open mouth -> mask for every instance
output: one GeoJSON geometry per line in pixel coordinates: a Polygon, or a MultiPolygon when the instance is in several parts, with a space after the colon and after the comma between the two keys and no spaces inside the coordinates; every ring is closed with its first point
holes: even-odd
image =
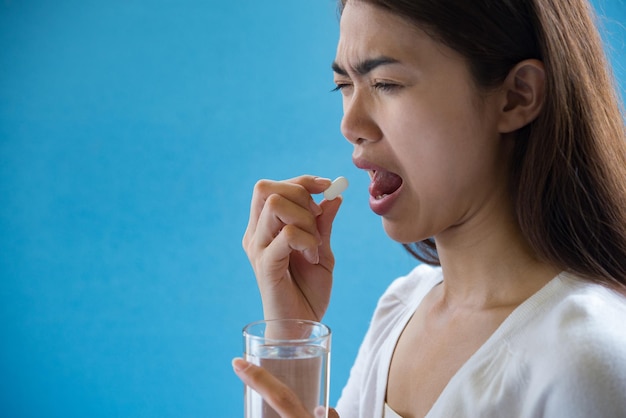
{"type": "Polygon", "coordinates": [[[403,182],[402,178],[396,174],[391,172],[379,169],[370,171],[371,182],[369,188],[369,192],[372,197],[377,200],[381,200],[397,191],[399,189],[403,182]]]}

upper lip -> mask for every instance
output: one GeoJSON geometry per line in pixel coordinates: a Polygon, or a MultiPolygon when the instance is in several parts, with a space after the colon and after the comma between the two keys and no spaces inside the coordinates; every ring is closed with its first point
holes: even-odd
{"type": "Polygon", "coordinates": [[[353,156],[353,162],[356,167],[360,169],[368,171],[368,172],[372,178],[377,171],[381,171],[394,172],[390,170],[383,167],[372,162],[366,158],[361,156],[353,156]]]}
{"type": "Polygon", "coordinates": [[[356,167],[360,169],[371,171],[377,171],[386,170],[380,166],[377,165],[362,157],[357,157],[353,156],[353,162],[356,167]]]}

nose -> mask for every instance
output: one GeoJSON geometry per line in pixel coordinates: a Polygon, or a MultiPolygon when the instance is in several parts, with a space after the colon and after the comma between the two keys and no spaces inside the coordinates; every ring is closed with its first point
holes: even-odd
{"type": "Polygon", "coordinates": [[[375,121],[373,104],[369,98],[365,95],[355,91],[354,93],[343,98],[343,109],[344,113],[341,123],[341,131],[345,138],[354,145],[378,141],[382,135],[381,129],[375,121]]]}

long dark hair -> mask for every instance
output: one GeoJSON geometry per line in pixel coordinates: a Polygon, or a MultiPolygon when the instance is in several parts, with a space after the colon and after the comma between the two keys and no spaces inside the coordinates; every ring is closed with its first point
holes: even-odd
{"type": "MultiPolygon", "coordinates": [[[[626,133],[614,81],[605,55],[592,8],[587,0],[409,0],[340,0],[340,13],[348,1],[358,1],[380,7],[417,24],[431,36],[465,56],[477,85],[484,88],[494,87],[503,82],[511,69],[522,60],[532,58],[542,60],[546,69],[546,95],[543,110],[536,120],[517,132],[512,171],[511,189],[517,218],[523,234],[539,258],[557,267],[622,290],[626,289],[626,133]]],[[[431,239],[404,246],[416,258],[430,264],[439,264],[435,241],[431,239]]]]}

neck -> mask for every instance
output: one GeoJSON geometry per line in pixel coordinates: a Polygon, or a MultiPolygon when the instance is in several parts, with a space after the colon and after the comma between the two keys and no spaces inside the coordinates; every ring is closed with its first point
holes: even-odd
{"type": "Polygon", "coordinates": [[[523,237],[516,222],[512,218],[496,220],[491,216],[486,222],[475,221],[473,225],[463,224],[445,231],[436,237],[437,247],[442,267],[444,279],[441,295],[446,305],[474,309],[487,309],[501,307],[516,307],[542,287],[560,272],[557,269],[537,259],[532,250],[523,237]]]}

